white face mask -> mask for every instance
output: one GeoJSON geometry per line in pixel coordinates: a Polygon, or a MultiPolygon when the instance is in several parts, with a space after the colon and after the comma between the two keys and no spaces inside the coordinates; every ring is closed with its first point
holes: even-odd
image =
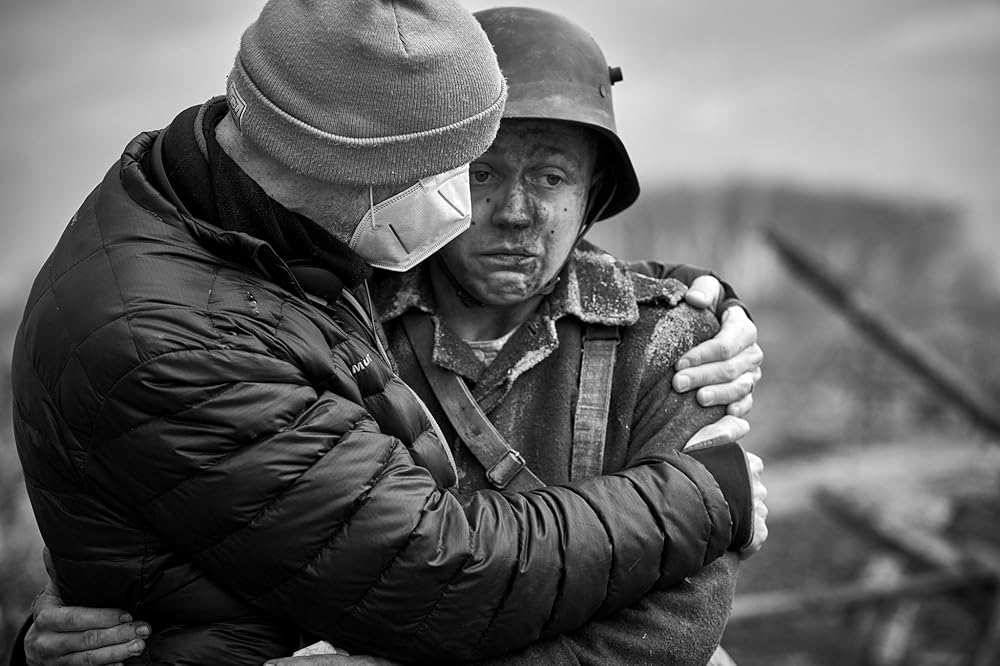
{"type": "Polygon", "coordinates": [[[463,165],[452,170],[422,179],[417,184],[370,208],[352,235],[349,246],[373,267],[399,272],[407,271],[448,243],[468,228],[471,220],[471,198],[468,165],[463,165]]]}

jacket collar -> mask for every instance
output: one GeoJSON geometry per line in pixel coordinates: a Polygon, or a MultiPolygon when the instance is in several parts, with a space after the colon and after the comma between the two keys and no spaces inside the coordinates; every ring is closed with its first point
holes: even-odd
{"type": "Polygon", "coordinates": [[[200,238],[223,256],[250,265],[302,297],[302,289],[331,301],[338,299],[344,285],[355,287],[369,275],[370,269],[354,251],[307,218],[288,210],[272,199],[229,158],[217,143],[214,130],[228,110],[222,97],[184,111],[164,130],[157,135],[155,143],[141,156],[142,169],[158,192],[201,230],[200,238]]]}
{"type": "MultiPolygon", "coordinates": [[[[574,318],[584,323],[628,327],[639,319],[639,303],[664,301],[674,305],[682,298],[685,287],[675,280],[658,280],[635,274],[609,254],[583,240],[574,251],[554,290],[540,305],[536,313],[520,326],[491,365],[485,366],[453,331],[435,317],[434,363],[475,383],[473,394],[487,411],[501,399],[515,380],[550,355],[558,346],[556,322],[565,317],[574,318]]],[[[423,264],[403,274],[377,272],[374,280],[376,307],[384,324],[390,322],[413,308],[434,316],[436,311],[429,275],[423,264]]]]}
{"type": "MultiPolygon", "coordinates": [[[[638,297],[648,300],[651,295],[649,285],[642,285],[638,291],[634,275],[614,257],[586,241],[581,241],[563,270],[554,291],[542,303],[539,309],[548,319],[557,320],[565,315],[573,316],[586,323],[623,326],[633,325],[638,318],[638,297]]],[[[376,272],[376,302],[383,322],[388,322],[400,316],[412,307],[434,315],[435,304],[425,263],[409,271],[399,274],[383,272],[376,272]]]]}

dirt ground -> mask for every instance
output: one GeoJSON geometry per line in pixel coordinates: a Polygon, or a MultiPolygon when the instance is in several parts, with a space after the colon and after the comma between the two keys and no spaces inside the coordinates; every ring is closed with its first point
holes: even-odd
{"type": "MultiPolygon", "coordinates": [[[[741,599],[755,593],[854,584],[874,560],[884,559],[890,554],[838,520],[815,499],[818,489],[832,489],[879,508],[883,517],[943,536],[953,545],[984,550],[1000,557],[1000,445],[926,435],[904,442],[845,446],[822,455],[774,460],[765,467],[764,479],[769,491],[769,539],[763,551],[743,564],[737,594],[741,599]]],[[[740,666],[834,666],[866,664],[873,611],[855,611],[816,612],[732,621],[722,642],[740,666]]],[[[913,626],[901,664],[917,666],[965,664],[986,618],[986,608],[939,596],[925,598],[903,610],[913,615],[913,626]]],[[[883,618],[891,607],[873,607],[883,618]]],[[[905,574],[914,570],[905,565],[905,574]]]]}

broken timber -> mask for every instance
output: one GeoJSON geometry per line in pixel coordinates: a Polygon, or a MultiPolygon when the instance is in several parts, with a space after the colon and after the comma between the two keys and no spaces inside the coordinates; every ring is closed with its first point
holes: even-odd
{"type": "MultiPolygon", "coordinates": [[[[972,666],[995,666],[1000,655],[1000,563],[991,555],[960,549],[935,534],[891,520],[854,496],[823,489],[816,494],[820,505],[867,538],[887,548],[895,555],[924,570],[918,573],[863,582],[739,596],[735,600],[729,623],[781,616],[801,615],[812,612],[841,612],[849,610],[874,608],[881,604],[934,596],[947,596],[972,613],[974,618],[985,621],[978,644],[973,645],[972,666]],[[983,608],[989,609],[984,618],[983,608]]],[[[905,655],[906,645],[893,645],[893,652],[905,655]]]]}
{"type": "Polygon", "coordinates": [[[898,329],[856,290],[849,289],[828,270],[819,258],[813,256],[773,229],[766,229],[765,236],[780,258],[789,268],[850,321],[867,337],[939,391],[942,397],[963,410],[975,423],[995,436],[1000,436],[1000,407],[987,397],[985,392],[971,385],[969,378],[960,374],[956,368],[941,356],[898,329]]]}

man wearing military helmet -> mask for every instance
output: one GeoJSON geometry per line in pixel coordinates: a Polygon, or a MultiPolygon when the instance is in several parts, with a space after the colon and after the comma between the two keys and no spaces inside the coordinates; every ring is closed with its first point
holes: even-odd
{"type": "MultiPolygon", "coordinates": [[[[469,166],[474,211],[472,227],[416,270],[381,281],[376,301],[402,376],[423,396],[434,396],[434,375],[441,371],[461,376],[490,420],[544,483],[559,483],[621,469],[650,446],[682,447],[695,432],[724,415],[724,407],[701,408],[693,395],[679,393],[671,386],[675,361],[714,332],[714,318],[681,302],[683,287],[669,276],[691,281],[686,268],[659,267],[654,278],[647,266],[625,266],[582,238],[593,223],[614,224],[613,216],[629,207],[639,196],[638,178],[615,124],[612,91],[623,72],[609,65],[591,34],[560,15],[530,8],[496,8],[475,13],[494,47],[509,90],[500,130],[491,147],[469,166]],[[601,358],[602,338],[617,339],[609,386],[584,378],[593,367],[600,376],[609,360],[585,361],[586,356],[601,358]],[[608,392],[602,441],[594,445],[591,427],[595,410],[580,410],[601,402],[601,390],[608,392]],[[435,321],[433,337],[416,342],[412,331],[422,319],[435,321]],[[559,386],[576,386],[576,391],[556,391],[559,386]]],[[[538,642],[520,654],[531,663],[704,664],[718,645],[732,602],[738,558],[730,554],[711,563],[682,586],[648,593],[639,604],[559,639],[538,642]]],[[[489,487],[488,464],[464,445],[455,450],[463,490],[489,487]]],[[[718,309],[723,319],[752,326],[731,291],[718,309]]],[[[449,440],[455,439],[454,422],[441,400],[426,399],[449,440]]],[[[766,539],[765,507],[758,505],[756,539],[747,544],[752,552],[766,539]]],[[[746,376],[733,376],[734,384],[752,385],[757,363],[746,363],[746,376]]],[[[759,459],[748,453],[747,465],[759,465],[759,459]]],[[[751,345],[748,360],[760,351],[751,345]]]]}

